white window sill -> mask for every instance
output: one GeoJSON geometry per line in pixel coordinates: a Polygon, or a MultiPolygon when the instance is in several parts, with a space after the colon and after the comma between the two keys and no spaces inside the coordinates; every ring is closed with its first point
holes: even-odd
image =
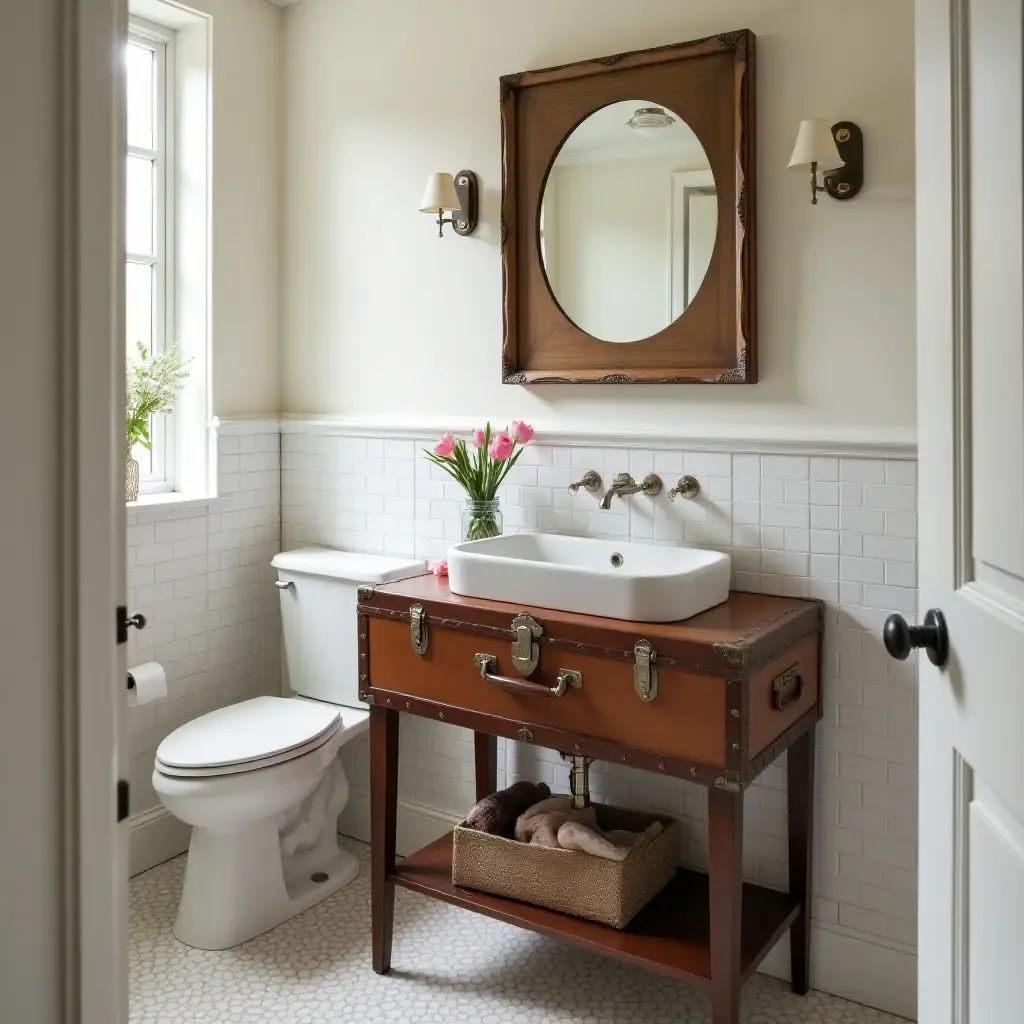
{"type": "Polygon", "coordinates": [[[126,502],[127,511],[144,508],[161,507],[176,508],[199,507],[208,506],[217,501],[217,495],[197,495],[178,492],[158,492],[160,493],[141,494],[135,502],[126,502]]]}

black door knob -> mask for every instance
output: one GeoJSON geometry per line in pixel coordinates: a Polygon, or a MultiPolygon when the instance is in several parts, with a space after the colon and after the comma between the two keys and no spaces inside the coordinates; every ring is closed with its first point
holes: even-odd
{"type": "Polygon", "coordinates": [[[944,617],[939,609],[931,609],[926,613],[924,624],[920,626],[909,626],[903,616],[898,614],[891,615],[886,619],[883,629],[883,638],[886,649],[891,656],[899,660],[906,660],[913,648],[924,648],[930,661],[937,666],[943,666],[948,658],[948,634],[944,617]]]}
{"type": "Polygon", "coordinates": [[[144,629],[147,623],[145,616],[141,613],[138,612],[125,618],[125,628],[133,627],[139,630],[144,629]]]}

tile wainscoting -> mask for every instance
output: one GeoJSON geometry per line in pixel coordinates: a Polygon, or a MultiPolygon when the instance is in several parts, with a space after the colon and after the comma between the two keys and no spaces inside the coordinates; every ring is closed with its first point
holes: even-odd
{"type": "MultiPolygon", "coordinates": [[[[737,589],[822,599],[825,603],[824,720],[818,731],[814,902],[815,986],[908,1017],[915,1015],[916,665],[889,660],[880,641],[881,624],[891,611],[916,614],[916,466],[911,449],[841,446],[828,455],[828,445],[785,446],[787,453],[758,454],[756,442],[699,451],[618,443],[536,444],[527,449],[501,492],[506,531],[539,529],[670,544],[683,542],[721,549],[732,556],[737,589]],[[702,491],[693,502],[638,496],[613,501],[611,510],[599,511],[594,495],[568,493],[568,485],[593,468],[608,482],[616,472],[660,473],[668,490],[684,472],[698,477],[702,491]]],[[[315,545],[437,559],[458,536],[462,491],[419,455],[427,437],[420,431],[380,432],[286,421],[281,439],[281,523],[283,547],[315,545]]],[[[399,850],[406,852],[446,831],[473,802],[473,747],[468,731],[411,717],[402,723],[399,850]]],[[[703,788],[614,765],[594,764],[591,785],[597,799],[671,813],[685,823],[684,861],[698,867],[706,863],[706,796],[703,788]]],[[[781,759],[747,793],[745,805],[745,868],[748,878],[770,886],[786,887],[786,769],[781,759]]],[[[499,739],[499,785],[530,777],[565,793],[568,775],[557,753],[499,739]]],[[[353,793],[340,830],[368,840],[368,749],[363,737],[342,751],[353,793]]],[[[784,975],[788,965],[783,949],[776,949],[762,969],[784,975]]]]}
{"type": "Polygon", "coordinates": [[[260,694],[280,693],[280,609],[270,560],[280,549],[280,437],[275,424],[259,424],[258,432],[222,433],[218,439],[218,497],[206,504],[127,506],[128,608],[146,615],[146,629],[129,631],[128,666],[155,660],[165,666],[169,691],[166,699],[143,706],[130,706],[127,713],[131,761],[131,873],[139,872],[187,848],[189,829],[165,813],[151,785],[155,748],[177,726],[210,710],[260,694]]]}

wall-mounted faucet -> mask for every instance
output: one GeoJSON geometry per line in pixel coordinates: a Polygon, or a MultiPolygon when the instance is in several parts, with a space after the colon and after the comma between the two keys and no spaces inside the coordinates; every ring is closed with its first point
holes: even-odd
{"type": "Polygon", "coordinates": [[[620,473],[615,475],[612,486],[605,494],[600,503],[600,508],[607,511],[610,507],[612,498],[617,495],[622,496],[640,493],[653,497],[660,493],[662,489],[662,480],[655,474],[647,474],[639,485],[629,473],[620,473]]]}

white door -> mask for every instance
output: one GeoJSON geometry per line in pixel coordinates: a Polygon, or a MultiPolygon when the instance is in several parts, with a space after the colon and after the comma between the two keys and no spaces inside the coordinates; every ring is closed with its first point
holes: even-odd
{"type": "Polygon", "coordinates": [[[917,0],[918,393],[920,473],[920,609],[941,608],[949,628],[949,663],[941,670],[920,655],[919,1019],[926,1024],[1003,1024],[1024,1020],[1024,252],[1022,140],[1023,0],[917,0]]]}
{"type": "Polygon", "coordinates": [[[65,119],[70,128],[65,170],[72,196],[66,211],[69,304],[72,311],[74,362],[68,374],[73,421],[65,452],[72,492],[68,550],[76,560],[69,570],[77,585],[72,598],[77,696],[77,756],[69,802],[77,805],[77,937],[68,966],[76,977],[73,996],[78,1012],[66,1016],[83,1024],[120,1024],[127,1019],[127,826],[118,823],[118,779],[128,779],[125,737],[125,647],[118,645],[115,612],[125,601],[124,408],[125,328],[124,283],[124,109],[123,58],[127,27],[125,0],[80,0],[65,7],[69,13],[66,29],[77,79],[67,91],[65,119]]]}

